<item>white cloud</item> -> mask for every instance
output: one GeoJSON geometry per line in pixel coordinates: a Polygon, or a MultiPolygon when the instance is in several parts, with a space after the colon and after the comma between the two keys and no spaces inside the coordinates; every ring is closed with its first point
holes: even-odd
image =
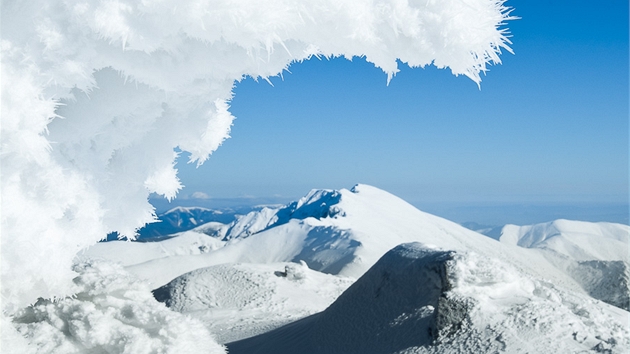
{"type": "Polygon", "coordinates": [[[191,199],[210,199],[211,197],[206,193],[199,191],[193,192],[190,196],[191,199]]]}

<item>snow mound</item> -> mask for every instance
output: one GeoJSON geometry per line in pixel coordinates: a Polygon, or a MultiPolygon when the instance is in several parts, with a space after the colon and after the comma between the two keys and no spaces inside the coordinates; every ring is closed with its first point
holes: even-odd
{"type": "Polygon", "coordinates": [[[320,273],[309,269],[306,264],[284,263],[266,265],[240,264],[225,264],[201,269],[182,275],[164,286],[153,291],[155,297],[158,301],[163,302],[172,310],[187,314],[204,322],[220,343],[241,339],[262,333],[323,310],[333,302],[355,280],[320,273]]]}
{"type": "MultiPolygon", "coordinates": [[[[150,353],[225,353],[225,349],[215,341],[208,330],[199,321],[169,310],[153,298],[147,285],[124,271],[120,266],[111,263],[94,262],[79,264],[75,270],[81,274],[74,281],[80,290],[72,297],[53,300],[40,299],[33,305],[18,311],[13,317],[13,325],[21,335],[28,339],[32,353],[83,353],[87,354],[106,353],[131,353],[135,354],[150,353]]],[[[11,347],[5,348],[3,342],[3,353],[9,352],[11,347]]],[[[3,332],[10,329],[3,324],[3,332]]],[[[18,352],[23,353],[24,348],[20,348],[18,352]]]]}
{"type": "Polygon", "coordinates": [[[324,311],[262,335],[227,344],[229,352],[233,354],[336,353],[452,353],[525,352],[548,353],[587,351],[623,353],[630,343],[630,334],[626,325],[628,313],[600,302],[594,302],[582,295],[563,291],[546,282],[531,278],[501,261],[471,253],[447,251],[414,243],[400,245],[386,254],[336,301],[324,311]]]}
{"type": "Polygon", "coordinates": [[[192,255],[196,255],[211,252],[224,246],[224,242],[218,239],[199,232],[187,231],[156,242],[145,242],[115,241],[103,242],[87,248],[79,252],[75,258],[75,262],[80,262],[91,259],[106,260],[120,264],[124,266],[129,266],[146,262],[151,260],[169,257],[174,257],[192,255]]]}

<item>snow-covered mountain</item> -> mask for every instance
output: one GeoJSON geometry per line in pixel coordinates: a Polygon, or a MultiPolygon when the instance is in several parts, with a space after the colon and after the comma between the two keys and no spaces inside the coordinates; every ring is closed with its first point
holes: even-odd
{"type": "Polygon", "coordinates": [[[579,261],[601,260],[606,261],[628,261],[628,242],[630,235],[630,226],[621,224],[602,222],[597,223],[565,220],[561,219],[550,222],[525,226],[507,225],[502,228],[501,235],[499,239],[502,243],[528,248],[545,249],[579,261]]]}
{"type": "MultiPolygon", "coordinates": [[[[613,255],[607,240],[592,239],[586,246],[594,253],[602,256],[590,264],[582,258],[573,258],[569,255],[560,255],[538,248],[525,248],[488,238],[447,220],[422,212],[399,198],[371,186],[357,185],[351,190],[314,190],[301,199],[282,208],[267,208],[247,214],[224,228],[223,241],[213,240],[211,245],[201,245],[203,237],[195,240],[195,247],[189,247],[189,239],[171,240],[163,245],[167,252],[156,252],[156,246],[137,245],[134,254],[127,254],[125,262],[128,270],[149,281],[156,287],[162,286],[178,276],[196,269],[227,263],[267,263],[305,261],[312,270],[357,278],[363,274],[387,251],[402,243],[415,241],[437,246],[445,250],[471,251],[506,262],[535,277],[547,279],[564,288],[587,294],[625,308],[628,291],[628,262],[621,259],[628,244],[627,226],[607,226],[619,231],[615,237],[619,251],[613,255]],[[180,242],[186,246],[177,246],[180,242]]],[[[93,246],[84,254],[105,258],[112,257],[114,248],[126,246],[117,241],[93,246]]],[[[191,238],[200,237],[193,230],[184,237],[191,238]]]]}
{"type": "Polygon", "coordinates": [[[206,223],[211,222],[229,223],[234,219],[234,215],[220,210],[215,210],[197,207],[175,207],[162,214],[158,215],[158,222],[148,224],[143,228],[139,230],[140,237],[145,238],[163,236],[189,230],[206,223]]]}
{"type": "Polygon", "coordinates": [[[129,270],[151,281],[157,286],[163,285],[177,276],[192,270],[217,264],[238,262],[257,263],[267,263],[304,260],[311,269],[358,278],[386,252],[401,243],[418,241],[454,250],[475,250],[513,262],[518,262],[524,268],[536,273],[550,276],[572,288],[579,288],[575,282],[567,278],[542,257],[534,253],[527,255],[519,251],[517,255],[509,255],[511,247],[499,243],[447,220],[422,212],[399,198],[379,189],[365,185],[357,185],[351,190],[314,190],[298,201],[284,208],[253,213],[239,220],[226,235],[226,245],[209,253],[187,257],[161,258],[129,266],[129,270]]]}
{"type": "Polygon", "coordinates": [[[469,229],[497,240],[500,238],[503,227],[502,226],[490,225],[481,224],[474,222],[465,222],[460,224],[469,229]]]}
{"type": "MultiPolygon", "coordinates": [[[[224,238],[226,233],[232,229],[232,225],[236,224],[238,220],[251,214],[258,214],[258,212],[263,212],[267,209],[273,210],[284,206],[278,205],[268,204],[270,205],[244,206],[230,207],[215,209],[211,209],[203,207],[191,207],[177,206],[157,215],[157,220],[137,230],[137,238],[133,241],[148,242],[155,242],[192,229],[220,239],[224,238]]],[[[106,241],[115,241],[119,239],[119,234],[114,232],[107,235],[106,241]]]]}
{"type": "Polygon", "coordinates": [[[556,220],[551,222],[525,226],[507,225],[503,227],[499,239],[501,243],[535,250],[540,253],[558,268],[561,269],[575,279],[587,293],[596,298],[630,311],[630,283],[629,248],[630,226],[619,224],[602,222],[598,223],[564,220],[556,220]]]}
{"type": "MultiPolygon", "coordinates": [[[[299,200],[279,208],[264,208],[238,218],[210,238],[203,230],[217,225],[210,223],[160,242],[148,243],[112,242],[97,244],[77,257],[124,261],[125,269],[150,283],[156,297],[171,308],[202,321],[221,343],[227,343],[231,353],[338,353],[436,353],[505,351],[510,352],[569,352],[589,350],[619,353],[630,341],[627,327],[628,261],[621,259],[628,245],[627,226],[607,225],[604,230],[614,230],[617,254],[610,249],[608,236],[593,231],[593,225],[585,222],[581,238],[573,238],[565,232],[558,240],[571,240],[599,258],[587,259],[584,251],[577,254],[551,250],[544,247],[523,248],[505,234],[500,242],[444,219],[420,211],[404,201],[386,192],[367,185],[358,185],[350,190],[314,190],[299,200]],[[359,278],[357,282],[335,299],[353,280],[359,278]]],[[[577,231],[582,224],[559,222],[556,229],[577,231]]],[[[548,235],[537,239],[547,240],[557,236],[548,235]]],[[[519,232],[519,239],[525,239],[526,232],[519,232]]]]}
{"type": "MultiPolygon", "coordinates": [[[[221,226],[232,223],[240,214],[244,214],[256,208],[233,208],[211,209],[200,207],[187,207],[177,206],[167,211],[157,215],[157,221],[146,225],[137,231],[138,235],[137,240],[142,241],[155,241],[163,237],[190,230],[202,225],[206,225],[206,229],[214,236],[215,234],[208,227],[214,225],[214,230],[219,230],[221,226]]],[[[109,235],[107,240],[115,240],[118,235],[109,235]]]]}

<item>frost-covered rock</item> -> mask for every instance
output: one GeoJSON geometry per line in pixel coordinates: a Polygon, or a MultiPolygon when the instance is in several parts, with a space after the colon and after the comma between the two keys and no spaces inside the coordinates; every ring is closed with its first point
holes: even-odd
{"type": "Polygon", "coordinates": [[[592,297],[626,310],[630,312],[630,266],[628,262],[620,261],[602,261],[595,260],[591,261],[582,261],[568,267],[568,270],[573,276],[592,297]]]}
{"type": "MultiPolygon", "coordinates": [[[[215,341],[210,333],[201,322],[170,310],[154,299],[148,286],[123,270],[121,266],[109,263],[93,262],[78,265],[76,271],[81,274],[74,280],[80,290],[72,297],[50,300],[41,298],[33,305],[19,311],[14,315],[12,324],[3,324],[3,332],[8,329],[4,325],[13,325],[28,342],[33,353],[58,354],[75,353],[79,354],[113,353],[145,354],[162,353],[225,353],[224,348],[215,341]]],[[[24,347],[16,348],[6,347],[7,343],[3,343],[3,353],[23,353],[24,347]]]]}
{"type": "Polygon", "coordinates": [[[587,296],[565,291],[545,281],[533,278],[504,262],[473,253],[447,251],[414,243],[397,246],[385,255],[367,272],[324,311],[265,334],[228,344],[228,349],[231,354],[349,353],[481,353],[504,352],[558,353],[600,351],[605,350],[610,353],[623,353],[630,344],[630,333],[627,327],[628,312],[600,302],[592,302],[587,296]]]}

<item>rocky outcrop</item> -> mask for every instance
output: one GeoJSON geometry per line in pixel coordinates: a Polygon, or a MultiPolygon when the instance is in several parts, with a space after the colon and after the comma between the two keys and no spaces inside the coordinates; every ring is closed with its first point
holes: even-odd
{"type": "Polygon", "coordinates": [[[451,285],[448,268],[455,252],[431,249],[418,243],[402,244],[388,252],[362,277],[347,290],[325,311],[262,335],[228,344],[229,352],[233,354],[246,353],[363,353],[393,353],[413,347],[430,346],[456,333],[468,320],[468,311],[474,304],[458,296],[449,296],[451,285]]]}

